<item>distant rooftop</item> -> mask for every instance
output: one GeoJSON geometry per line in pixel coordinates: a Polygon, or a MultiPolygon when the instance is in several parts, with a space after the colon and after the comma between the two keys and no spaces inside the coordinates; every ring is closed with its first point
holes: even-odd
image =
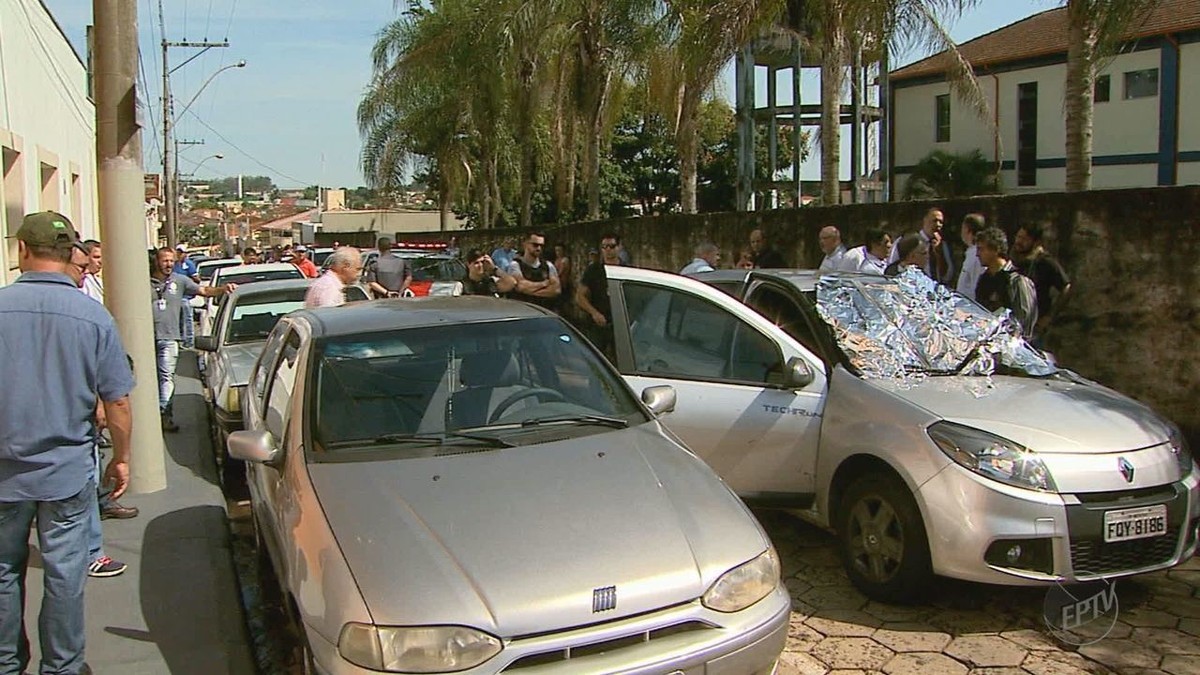
{"type": "MultiPolygon", "coordinates": [[[[1063,7],[1039,13],[959,45],[959,50],[977,71],[1014,61],[1066,53],[1068,30],[1067,9],[1063,7]]],[[[1131,28],[1124,37],[1125,41],[1192,30],[1200,29],[1200,0],[1162,0],[1145,19],[1131,28]]],[[[894,81],[940,74],[948,71],[949,57],[945,51],[891,72],[889,77],[894,81]]]]}

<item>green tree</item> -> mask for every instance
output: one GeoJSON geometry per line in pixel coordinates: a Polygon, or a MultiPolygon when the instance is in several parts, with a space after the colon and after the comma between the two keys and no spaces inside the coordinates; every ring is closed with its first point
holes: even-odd
{"type": "Polygon", "coordinates": [[[1065,88],[1065,121],[1066,191],[1090,190],[1092,174],[1094,93],[1096,76],[1105,58],[1114,53],[1129,30],[1144,20],[1158,4],[1160,0],[1066,0],[1068,19],[1068,46],[1065,88]]]}
{"type": "Polygon", "coordinates": [[[968,153],[954,154],[938,150],[930,153],[915,165],[905,187],[904,198],[911,200],[920,199],[955,198],[998,193],[1000,189],[996,164],[985,158],[980,150],[976,149],[968,153]]]}

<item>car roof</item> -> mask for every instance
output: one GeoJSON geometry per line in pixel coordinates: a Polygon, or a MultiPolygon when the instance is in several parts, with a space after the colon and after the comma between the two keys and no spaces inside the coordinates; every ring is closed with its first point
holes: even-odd
{"type": "Polygon", "coordinates": [[[239,274],[274,271],[293,269],[296,267],[289,263],[256,263],[225,267],[220,270],[226,274],[239,274]]]}
{"type": "Polygon", "coordinates": [[[197,267],[224,267],[240,265],[241,264],[239,260],[232,258],[210,258],[197,263],[197,267]]]}
{"type": "Polygon", "coordinates": [[[314,337],[333,337],[388,330],[399,330],[432,326],[455,325],[511,319],[526,319],[556,315],[548,310],[522,302],[481,296],[430,297],[393,299],[351,303],[342,306],[302,310],[289,315],[305,322],[312,328],[314,337]]]}
{"type": "Polygon", "coordinates": [[[303,278],[298,279],[270,280],[238,285],[238,287],[227,296],[231,298],[241,298],[247,296],[262,294],[268,294],[273,292],[301,288],[306,288],[314,280],[303,278]]]}

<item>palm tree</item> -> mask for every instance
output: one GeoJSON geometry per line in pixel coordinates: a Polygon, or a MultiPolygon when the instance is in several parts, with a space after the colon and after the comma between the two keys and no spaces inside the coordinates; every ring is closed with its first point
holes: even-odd
{"type": "Polygon", "coordinates": [[[1104,58],[1114,52],[1129,29],[1144,20],[1160,0],[1066,0],[1068,23],[1068,46],[1065,91],[1065,123],[1066,191],[1090,190],[1092,173],[1094,92],[1096,76],[1104,58]]]}
{"type": "Polygon", "coordinates": [[[673,122],[681,183],[681,208],[686,214],[697,211],[697,185],[698,119],[704,102],[721,70],[738,50],[776,20],[785,8],[784,0],[665,0],[667,42],[656,50],[649,67],[651,87],[667,118],[673,122]]]}
{"type": "Polygon", "coordinates": [[[914,166],[905,188],[904,198],[910,200],[956,198],[999,193],[1000,189],[995,163],[986,159],[979,149],[961,154],[954,154],[938,150],[931,152],[914,166]]]}
{"type": "Polygon", "coordinates": [[[913,46],[945,50],[948,60],[948,78],[954,92],[983,118],[988,119],[988,105],[970,65],[957,49],[942,22],[978,4],[980,0],[811,0],[793,14],[798,23],[812,27],[816,35],[810,36],[822,51],[821,80],[822,115],[819,134],[822,159],[821,174],[822,193],[826,203],[835,204],[840,201],[840,148],[841,138],[840,103],[845,85],[845,67],[856,50],[861,50],[866,58],[878,57],[881,50],[903,51],[913,46]]]}

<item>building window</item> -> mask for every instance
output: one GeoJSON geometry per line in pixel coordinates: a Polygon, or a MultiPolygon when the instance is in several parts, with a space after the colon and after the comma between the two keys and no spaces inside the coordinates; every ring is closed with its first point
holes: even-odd
{"type": "Polygon", "coordinates": [[[1111,76],[1107,75],[1101,75],[1096,78],[1094,89],[1094,103],[1110,102],[1111,76]]]}
{"type": "Polygon", "coordinates": [[[936,142],[950,142],[950,97],[947,93],[946,95],[940,95],[935,98],[936,114],[936,142]]]}
{"type": "Polygon", "coordinates": [[[1018,135],[1017,162],[1017,182],[1019,186],[1035,186],[1037,181],[1037,104],[1038,82],[1019,84],[1018,89],[1018,135]]]}
{"type": "Polygon", "coordinates": [[[1124,72],[1124,99],[1128,100],[1133,99],[1158,96],[1158,86],[1159,72],[1157,68],[1143,70],[1124,72]]]}

